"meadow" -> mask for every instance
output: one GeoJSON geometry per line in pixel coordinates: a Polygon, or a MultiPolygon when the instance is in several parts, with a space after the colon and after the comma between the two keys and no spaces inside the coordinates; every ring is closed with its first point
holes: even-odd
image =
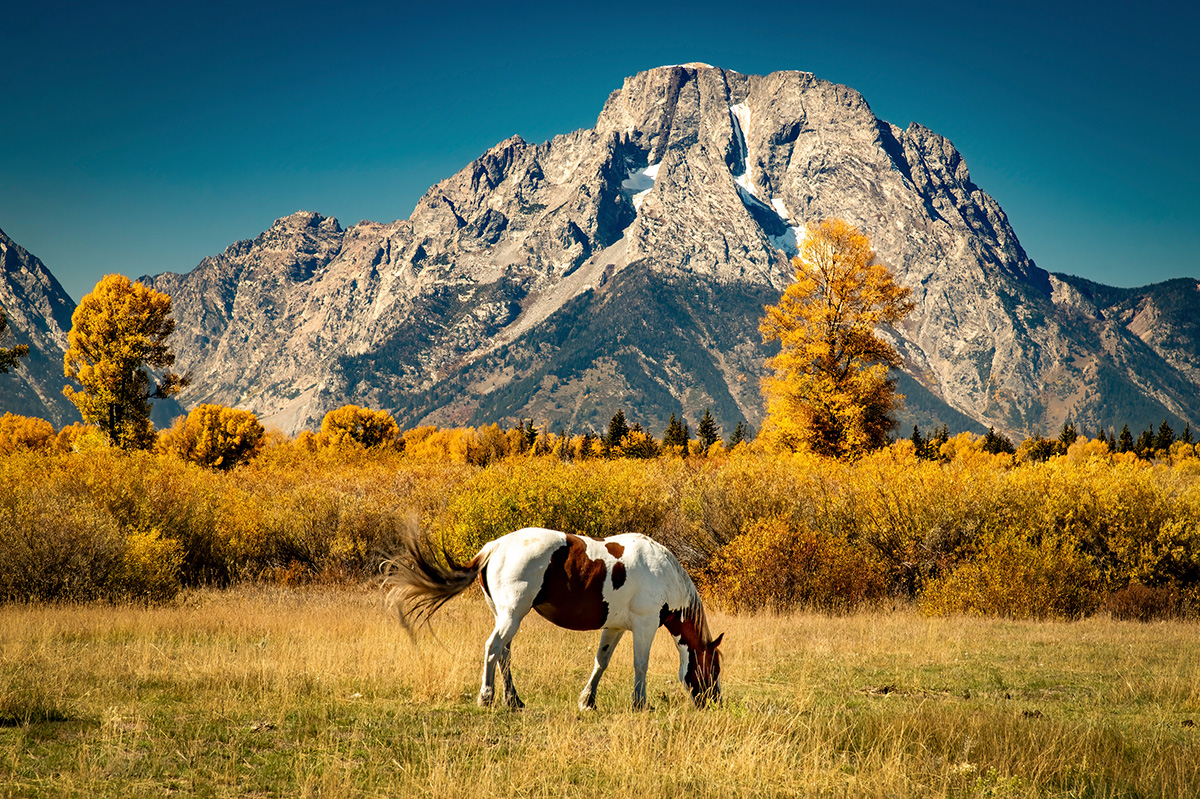
{"type": "Polygon", "coordinates": [[[514,642],[514,676],[528,707],[520,713],[474,705],[489,616],[477,589],[451,603],[415,641],[406,637],[377,589],[260,586],[185,591],[164,604],[7,604],[0,608],[0,796],[474,796],[1182,797],[1195,795],[1200,761],[1200,649],[1194,624],[1124,622],[1098,615],[1075,622],[925,616],[905,606],[838,615],[811,613],[711,614],[715,629],[726,633],[723,704],[697,711],[676,679],[677,654],[665,634],[656,639],[650,674],[651,712],[631,711],[631,648],[624,640],[600,688],[597,711],[580,713],[574,702],[590,668],[597,635],[563,631],[532,615],[514,642]]]}

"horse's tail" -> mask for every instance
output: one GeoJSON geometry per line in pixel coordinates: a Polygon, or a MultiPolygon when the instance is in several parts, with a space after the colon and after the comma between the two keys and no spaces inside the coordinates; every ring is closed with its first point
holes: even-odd
{"type": "Polygon", "coordinates": [[[435,547],[414,524],[403,531],[401,539],[403,546],[401,553],[383,562],[384,586],[390,588],[388,600],[396,608],[401,625],[411,635],[414,624],[426,623],[443,604],[470,587],[484,567],[493,548],[490,542],[467,564],[460,564],[442,547],[435,547]]]}

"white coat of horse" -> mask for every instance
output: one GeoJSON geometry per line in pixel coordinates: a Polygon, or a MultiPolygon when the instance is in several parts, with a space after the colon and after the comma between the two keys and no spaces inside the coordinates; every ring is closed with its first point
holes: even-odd
{"type": "Polygon", "coordinates": [[[580,709],[593,709],[597,686],[623,633],[633,632],[634,668],[633,707],[646,708],[646,676],[652,641],[660,625],[667,628],[680,652],[679,679],[688,687],[698,707],[720,699],[720,636],[711,639],[704,609],[693,582],[676,559],[664,546],[641,534],[625,534],[597,540],[541,528],[523,528],[486,544],[467,565],[456,564],[444,554],[439,557],[417,532],[405,536],[405,552],[387,563],[387,581],[402,622],[409,631],[414,621],[425,621],[443,604],[479,580],[495,619],[495,628],[487,640],[479,702],[487,706],[495,700],[495,671],[499,667],[509,707],[523,707],[513,684],[510,664],[511,642],[525,616],[532,610],[559,626],[575,630],[602,630],[593,670],[579,698],[580,709]]]}

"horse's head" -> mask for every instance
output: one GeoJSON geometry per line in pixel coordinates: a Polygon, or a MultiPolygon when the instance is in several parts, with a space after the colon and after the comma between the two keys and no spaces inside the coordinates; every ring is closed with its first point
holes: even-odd
{"type": "Polygon", "coordinates": [[[689,661],[684,680],[690,691],[697,707],[704,708],[711,703],[721,701],[720,673],[720,657],[719,646],[723,638],[723,633],[714,639],[690,648],[689,661]]]}

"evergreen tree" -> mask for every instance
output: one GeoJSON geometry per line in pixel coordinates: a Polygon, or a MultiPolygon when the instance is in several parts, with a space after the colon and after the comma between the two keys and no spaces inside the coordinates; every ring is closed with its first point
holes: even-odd
{"type": "Polygon", "coordinates": [[[1134,450],[1140,458],[1149,459],[1153,457],[1154,441],[1154,435],[1151,429],[1147,429],[1142,432],[1134,446],[1134,450]]]}
{"type": "Polygon", "coordinates": [[[1002,434],[995,434],[994,427],[990,427],[988,433],[984,436],[983,451],[994,454],[1005,453],[1011,454],[1015,452],[1015,448],[1010,439],[1002,434]]]}
{"type": "Polygon", "coordinates": [[[673,413],[672,413],[667,427],[663,435],[662,442],[663,447],[683,447],[683,456],[687,456],[687,450],[688,436],[685,425],[679,421],[673,413]]]}
{"type": "Polygon", "coordinates": [[[526,449],[535,447],[539,433],[538,429],[534,427],[532,419],[527,419],[525,423],[521,428],[524,436],[526,449]]]}
{"type": "Polygon", "coordinates": [[[589,457],[593,454],[595,445],[598,439],[590,430],[583,434],[580,446],[580,458],[583,459],[589,457]]]}
{"type": "Polygon", "coordinates": [[[910,439],[914,447],[916,455],[920,458],[927,458],[927,444],[919,429],[919,425],[914,425],[912,435],[910,439]]]}
{"type": "Polygon", "coordinates": [[[1180,439],[1183,443],[1188,444],[1193,444],[1192,435],[1190,429],[1190,422],[1185,422],[1185,428],[1183,433],[1180,439]]]}
{"type": "Polygon", "coordinates": [[[748,441],[750,437],[748,427],[744,421],[739,421],[736,426],[727,444],[727,449],[731,450],[741,443],[748,441]]]}
{"type": "Polygon", "coordinates": [[[1059,453],[1065,453],[1072,443],[1074,443],[1078,437],[1074,424],[1069,421],[1065,421],[1058,437],[1059,453]]]}
{"type": "Polygon", "coordinates": [[[941,428],[937,429],[932,436],[927,439],[926,444],[926,458],[932,460],[938,460],[942,458],[941,449],[942,445],[948,442],[949,438],[948,426],[943,424],[941,428]]]}
{"type": "Polygon", "coordinates": [[[1118,446],[1116,437],[1111,428],[1108,432],[1107,440],[1107,444],[1110,452],[1117,452],[1117,446],[1118,446]]]}
{"type": "Polygon", "coordinates": [[[628,424],[622,409],[618,409],[610,421],[607,437],[605,441],[607,447],[612,448],[620,446],[621,442],[629,433],[631,429],[628,424]]]}
{"type": "Polygon", "coordinates": [[[698,433],[698,440],[703,450],[706,451],[720,440],[720,432],[714,418],[707,408],[700,422],[698,433]]]}
{"type": "Polygon", "coordinates": [[[1121,453],[1129,452],[1134,450],[1134,441],[1127,424],[1124,424],[1118,442],[1117,451],[1121,453]]]}
{"type": "Polygon", "coordinates": [[[1168,424],[1167,420],[1164,419],[1154,440],[1153,448],[1156,450],[1169,450],[1175,439],[1175,434],[1173,428],[1168,424]]]}

